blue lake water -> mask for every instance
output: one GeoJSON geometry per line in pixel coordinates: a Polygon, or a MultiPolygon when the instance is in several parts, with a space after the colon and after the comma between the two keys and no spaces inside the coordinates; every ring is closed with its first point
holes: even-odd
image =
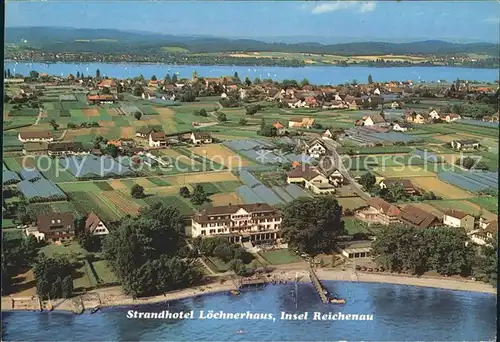
{"type": "Polygon", "coordinates": [[[299,284],[297,308],[291,293],[296,287],[292,284],[271,286],[261,289],[250,289],[235,297],[225,293],[202,296],[169,303],[170,307],[165,303],[132,307],[105,308],[93,315],[86,313],[79,316],[61,312],[44,313],[28,312],[14,312],[2,313],[3,341],[64,341],[68,340],[81,341],[119,340],[124,341],[192,341],[196,340],[213,341],[313,341],[340,340],[401,341],[408,340],[431,341],[477,341],[494,340],[496,333],[496,295],[389,284],[336,282],[324,282],[328,289],[347,299],[347,305],[323,305],[310,284],[299,284]],[[273,313],[277,320],[185,320],[127,319],[127,310],[152,311],[188,311],[211,310],[229,312],[273,313]],[[288,321],[279,319],[280,311],[293,312],[314,312],[354,314],[373,314],[373,321],[317,321],[310,319],[306,321],[288,321]]]}
{"type": "Polygon", "coordinates": [[[498,80],[498,69],[481,69],[446,67],[394,67],[390,68],[356,67],[319,66],[305,67],[259,67],[237,66],[212,66],[120,63],[92,63],[88,64],[66,63],[49,64],[22,62],[5,62],[5,68],[10,68],[11,72],[27,75],[33,70],[59,76],[75,75],[77,71],[86,75],[95,75],[95,71],[99,69],[102,76],[121,78],[134,77],[141,74],[146,78],[150,78],[153,74],[162,79],[167,73],[178,73],[179,77],[191,78],[193,72],[197,71],[199,76],[207,77],[231,76],[237,71],[241,79],[248,77],[253,80],[256,76],[262,79],[269,78],[276,80],[290,79],[301,80],[306,77],[312,84],[331,84],[336,85],[341,83],[350,82],[355,79],[361,83],[366,83],[370,73],[375,81],[389,81],[393,80],[404,81],[410,80],[431,82],[440,80],[453,81],[459,78],[463,80],[473,80],[491,82],[498,80]]]}

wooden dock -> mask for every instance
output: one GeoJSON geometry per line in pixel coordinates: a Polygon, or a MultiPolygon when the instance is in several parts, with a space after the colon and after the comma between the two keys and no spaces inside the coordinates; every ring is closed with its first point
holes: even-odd
{"type": "Polygon", "coordinates": [[[315,273],[312,267],[310,267],[309,270],[310,277],[312,284],[313,282],[314,287],[318,293],[323,303],[329,303],[329,301],[327,295],[328,291],[325,295],[325,289],[322,285],[319,279],[315,273]]]}

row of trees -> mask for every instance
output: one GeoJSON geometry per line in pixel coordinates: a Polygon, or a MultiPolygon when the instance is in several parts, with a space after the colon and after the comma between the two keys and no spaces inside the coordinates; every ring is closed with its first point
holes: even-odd
{"type": "Polygon", "coordinates": [[[382,228],[378,233],[372,247],[372,252],[377,263],[381,266],[393,272],[409,271],[414,274],[422,274],[428,271],[432,271],[449,276],[454,275],[469,276],[474,274],[486,281],[496,284],[497,270],[497,244],[496,239],[489,244],[476,251],[474,246],[469,242],[469,238],[464,230],[451,227],[441,227],[429,229],[421,229],[400,225],[396,225],[382,228]]]}
{"type": "Polygon", "coordinates": [[[110,268],[121,282],[124,292],[135,297],[160,294],[175,289],[187,287],[196,283],[200,280],[202,275],[194,266],[194,258],[181,259],[186,253],[184,238],[184,230],[183,217],[177,209],[157,203],[151,207],[141,212],[137,218],[126,217],[105,238],[103,246],[103,252],[110,268]]]}
{"type": "Polygon", "coordinates": [[[443,112],[447,113],[452,112],[464,116],[471,117],[475,119],[480,119],[486,116],[490,116],[498,111],[498,103],[500,103],[498,92],[497,91],[497,95],[492,99],[488,98],[486,95],[484,96],[485,102],[460,104],[446,105],[441,108],[443,112]]]}

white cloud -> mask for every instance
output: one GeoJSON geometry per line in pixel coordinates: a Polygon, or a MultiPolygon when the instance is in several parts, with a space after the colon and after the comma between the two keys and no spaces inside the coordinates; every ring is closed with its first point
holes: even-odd
{"type": "Polygon", "coordinates": [[[357,5],[356,2],[350,1],[334,1],[336,2],[325,3],[315,6],[312,11],[313,14],[322,14],[336,11],[346,9],[353,6],[357,5]]]}
{"type": "Polygon", "coordinates": [[[351,9],[355,9],[359,12],[363,13],[370,12],[375,10],[376,4],[374,1],[333,1],[326,3],[322,3],[313,7],[311,13],[314,14],[321,14],[333,12],[341,10],[351,9]]]}
{"type": "Polygon", "coordinates": [[[376,3],[373,1],[370,1],[362,3],[361,7],[360,7],[359,11],[363,13],[367,12],[371,12],[375,10],[376,6],[376,3]]]}

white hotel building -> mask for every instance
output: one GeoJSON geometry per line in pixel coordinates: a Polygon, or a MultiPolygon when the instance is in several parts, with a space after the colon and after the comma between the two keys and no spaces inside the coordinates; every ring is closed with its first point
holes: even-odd
{"type": "Polygon", "coordinates": [[[200,236],[204,237],[227,236],[230,242],[241,243],[246,242],[273,241],[279,238],[279,232],[282,220],[281,215],[278,211],[269,205],[264,203],[258,203],[256,204],[248,204],[220,206],[205,209],[195,214],[192,218],[192,226],[191,231],[192,237],[200,236]]]}

